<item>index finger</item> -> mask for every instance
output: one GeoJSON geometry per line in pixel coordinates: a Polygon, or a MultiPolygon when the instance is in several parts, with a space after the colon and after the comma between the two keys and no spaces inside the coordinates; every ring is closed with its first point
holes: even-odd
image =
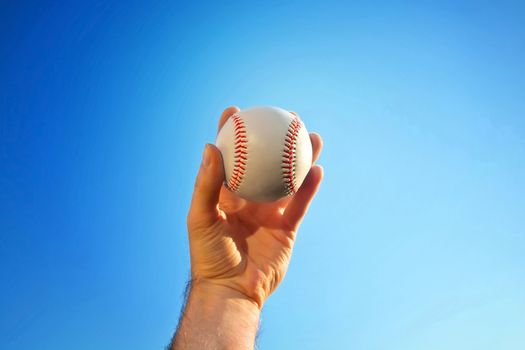
{"type": "Polygon", "coordinates": [[[217,133],[221,130],[222,126],[225,124],[229,117],[230,117],[234,114],[240,111],[240,110],[241,109],[236,106],[230,106],[224,110],[219,120],[218,128],[217,133]]]}

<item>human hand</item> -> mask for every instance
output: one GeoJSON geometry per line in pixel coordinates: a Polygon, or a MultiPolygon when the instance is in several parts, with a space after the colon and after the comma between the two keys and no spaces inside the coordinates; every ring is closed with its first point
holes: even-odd
{"type": "MultiPolygon", "coordinates": [[[[298,227],[320,185],[324,173],[320,166],[313,165],[302,185],[296,194],[276,202],[264,203],[250,202],[239,197],[224,186],[224,169],[220,151],[215,146],[207,144],[205,149],[201,166],[196,181],[192,200],[187,220],[191,259],[192,288],[222,289],[221,294],[229,291],[240,294],[256,304],[260,310],[267,298],[277,287],[284,277],[290,261],[298,227]]],[[[310,133],[313,150],[313,163],[318,158],[322,147],[322,139],[318,134],[310,133]]],[[[219,130],[229,117],[240,110],[236,107],[229,107],[223,113],[219,122],[219,130]]]]}

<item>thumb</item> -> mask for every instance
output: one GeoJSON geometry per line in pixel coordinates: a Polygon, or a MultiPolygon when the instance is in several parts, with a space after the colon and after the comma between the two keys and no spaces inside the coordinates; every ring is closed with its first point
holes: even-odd
{"type": "Polygon", "coordinates": [[[216,147],[210,144],[206,144],[201,165],[196,180],[188,218],[189,223],[202,223],[206,225],[211,225],[217,220],[218,216],[217,206],[221,189],[224,179],[224,171],[221,153],[216,147]]]}

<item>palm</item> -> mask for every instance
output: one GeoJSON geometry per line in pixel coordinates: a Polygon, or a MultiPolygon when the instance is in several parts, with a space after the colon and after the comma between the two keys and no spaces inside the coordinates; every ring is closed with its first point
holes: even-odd
{"type": "Polygon", "coordinates": [[[290,199],[286,199],[273,203],[249,203],[237,197],[223,188],[219,208],[225,213],[221,217],[223,233],[232,237],[234,245],[230,245],[228,249],[235,249],[241,258],[239,264],[230,266],[230,273],[234,276],[239,277],[242,282],[250,284],[257,283],[264,283],[263,287],[268,294],[275,289],[284,276],[291,256],[295,235],[295,231],[284,221],[282,213],[290,199]],[[236,203],[237,209],[232,212],[232,202],[236,203]],[[254,279],[262,279],[262,281],[254,281],[254,279]],[[220,206],[223,202],[224,207],[220,206]]]}

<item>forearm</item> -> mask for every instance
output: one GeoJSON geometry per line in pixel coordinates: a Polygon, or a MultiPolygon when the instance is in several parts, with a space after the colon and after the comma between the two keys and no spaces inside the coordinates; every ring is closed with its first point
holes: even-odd
{"type": "Polygon", "coordinates": [[[259,321],[260,311],[256,304],[237,291],[224,287],[207,283],[194,283],[190,288],[189,297],[173,342],[171,346],[172,350],[228,349],[237,350],[253,349],[259,321]]]}

